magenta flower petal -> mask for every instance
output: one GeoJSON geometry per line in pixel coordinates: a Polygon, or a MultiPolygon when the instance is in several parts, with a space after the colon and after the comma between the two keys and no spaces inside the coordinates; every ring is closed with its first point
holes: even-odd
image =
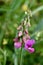
{"type": "Polygon", "coordinates": [[[28,47],[26,44],[24,48],[26,49],[24,50],[28,49],[28,47]]]}
{"type": "Polygon", "coordinates": [[[35,40],[31,39],[33,40],[26,40],[25,43],[25,47],[27,44],[28,47],[32,47],[35,42],[35,40]]]}
{"type": "Polygon", "coordinates": [[[20,42],[15,42],[14,44],[15,48],[20,48],[22,45],[22,43],[20,42]]]}
{"type": "Polygon", "coordinates": [[[27,50],[31,53],[33,53],[35,51],[34,48],[28,48],[27,50]]]}
{"type": "Polygon", "coordinates": [[[25,47],[24,49],[31,53],[33,53],[35,51],[34,48],[28,47],[30,48],[25,47]]]}

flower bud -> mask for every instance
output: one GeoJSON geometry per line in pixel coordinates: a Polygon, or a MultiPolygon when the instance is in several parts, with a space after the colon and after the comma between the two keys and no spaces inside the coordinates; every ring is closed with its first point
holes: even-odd
{"type": "Polygon", "coordinates": [[[18,42],[18,38],[16,38],[12,40],[15,42],[18,42]]]}
{"type": "Polygon", "coordinates": [[[28,30],[26,28],[25,33],[28,34],[28,30]]]}
{"type": "Polygon", "coordinates": [[[18,30],[20,30],[22,28],[21,24],[17,29],[18,30]]]}
{"type": "Polygon", "coordinates": [[[21,37],[22,35],[22,31],[19,31],[18,36],[21,37]]]}
{"type": "Polygon", "coordinates": [[[31,26],[30,22],[29,21],[27,24],[30,28],[31,26]]]}

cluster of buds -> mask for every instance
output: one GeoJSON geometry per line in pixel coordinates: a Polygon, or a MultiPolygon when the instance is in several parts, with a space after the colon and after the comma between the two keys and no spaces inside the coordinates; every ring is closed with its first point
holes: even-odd
{"type": "Polygon", "coordinates": [[[17,29],[18,31],[17,36],[14,40],[14,46],[15,48],[19,48],[24,47],[24,49],[31,53],[35,52],[34,51],[34,48],[32,47],[35,43],[35,40],[30,38],[29,34],[28,33],[28,29],[31,25],[30,26],[29,14],[28,16],[27,12],[25,12],[27,17],[25,17],[25,18],[21,24],[17,29]]]}

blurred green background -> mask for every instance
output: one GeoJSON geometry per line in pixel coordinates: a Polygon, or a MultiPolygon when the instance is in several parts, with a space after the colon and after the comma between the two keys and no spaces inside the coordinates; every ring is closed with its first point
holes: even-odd
{"type": "Polygon", "coordinates": [[[35,51],[33,54],[31,54],[26,51],[23,52],[23,65],[43,65],[43,0],[0,0],[0,65],[14,65],[14,61],[13,63],[14,59],[14,45],[12,44],[14,44],[13,40],[15,37],[17,30],[17,28],[24,17],[25,13],[23,13],[27,10],[31,10],[33,14],[36,10],[37,12],[32,16],[31,20],[30,24],[31,22],[31,27],[29,29],[29,33],[31,37],[32,38],[36,40],[36,44],[34,45],[35,51]],[[38,8],[38,12],[37,10],[38,8]]]}

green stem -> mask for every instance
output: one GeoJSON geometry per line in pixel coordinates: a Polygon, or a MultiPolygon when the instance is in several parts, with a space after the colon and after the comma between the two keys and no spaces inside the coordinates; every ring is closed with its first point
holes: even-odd
{"type": "Polygon", "coordinates": [[[23,39],[25,27],[24,26],[24,20],[23,22],[23,31],[22,42],[21,52],[20,59],[21,57],[20,61],[20,65],[22,65],[23,55],[22,53],[23,49],[22,51],[23,45],[23,39]]]}
{"type": "Polygon", "coordinates": [[[15,47],[14,59],[14,65],[18,65],[18,56],[17,58],[18,54],[17,56],[17,51],[15,47]]]}
{"type": "Polygon", "coordinates": [[[22,65],[22,59],[23,61],[22,52],[22,46],[21,48],[21,52],[20,59],[21,57],[20,61],[20,65],[22,65]]]}
{"type": "Polygon", "coordinates": [[[14,60],[14,65],[18,65],[18,60],[16,54],[14,60]]]}

